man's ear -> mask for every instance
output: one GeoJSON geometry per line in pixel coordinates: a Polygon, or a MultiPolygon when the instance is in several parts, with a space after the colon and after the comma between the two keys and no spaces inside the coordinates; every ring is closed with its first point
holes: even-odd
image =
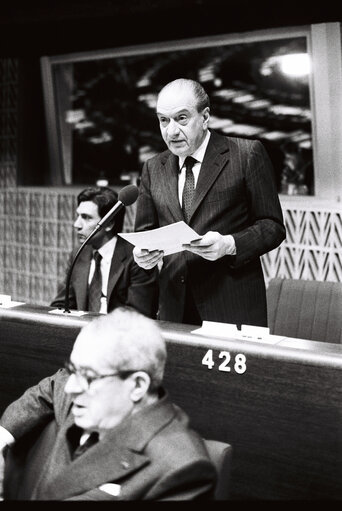
{"type": "Polygon", "coordinates": [[[203,116],[203,126],[206,127],[207,127],[210,117],[210,109],[211,108],[207,107],[203,110],[202,114],[203,116]]]}
{"type": "Polygon", "coordinates": [[[104,229],[106,232],[110,232],[113,228],[115,224],[115,221],[111,222],[107,225],[106,226],[104,229]]]}
{"type": "Polygon", "coordinates": [[[146,372],[142,371],[137,371],[131,377],[134,383],[133,387],[130,394],[131,398],[134,403],[138,403],[147,393],[150,386],[151,381],[150,377],[146,372]]]}

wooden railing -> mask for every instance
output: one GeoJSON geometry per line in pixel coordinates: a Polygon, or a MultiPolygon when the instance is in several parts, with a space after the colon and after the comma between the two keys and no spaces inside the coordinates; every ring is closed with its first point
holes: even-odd
{"type": "MultiPolygon", "coordinates": [[[[237,500],[293,500],[342,499],[342,452],[341,448],[342,388],[342,349],[341,345],[280,337],[275,337],[269,342],[234,339],[222,340],[192,334],[193,326],[158,322],[168,346],[168,359],[165,376],[165,385],[174,401],[187,412],[193,425],[204,437],[229,442],[233,447],[233,461],[230,485],[231,498],[237,500]]],[[[10,309],[0,309],[0,412],[28,387],[58,369],[69,355],[74,341],[81,327],[94,318],[94,313],[76,317],[49,314],[49,308],[24,305],[10,309]]]]}

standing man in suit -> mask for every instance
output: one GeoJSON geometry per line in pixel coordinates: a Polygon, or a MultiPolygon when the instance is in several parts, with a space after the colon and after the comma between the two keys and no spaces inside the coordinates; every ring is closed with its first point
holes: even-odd
{"type": "Polygon", "coordinates": [[[266,294],[260,256],[277,247],[285,239],[285,229],[271,163],[260,141],[221,136],[208,129],[210,113],[209,99],[201,84],[193,80],[177,79],[165,86],[158,95],[157,112],[162,136],[168,149],[147,161],[142,172],[135,227],[136,231],[149,230],[183,220],[193,228],[201,238],[186,246],[186,251],[165,257],[160,250],[150,251],[133,248],[134,260],[143,268],[150,269],[161,264],[160,279],[159,318],[163,320],[200,325],[203,320],[262,326],[267,326],[266,294]]]}
{"type": "Polygon", "coordinates": [[[171,402],[162,385],[166,354],[166,345],[156,322],[131,309],[118,308],[107,315],[99,316],[82,328],[76,340],[66,367],[27,390],[19,399],[8,406],[0,420],[0,481],[4,466],[1,450],[6,443],[12,445],[7,453],[4,486],[4,500],[186,500],[211,497],[216,480],[216,472],[207,452],[203,439],[190,427],[187,415],[171,402]],[[33,444],[30,434],[40,432],[33,444]]]}
{"type": "MultiPolygon", "coordinates": [[[[121,305],[128,305],[151,318],[155,318],[158,305],[158,276],[157,269],[142,269],[134,261],[132,255],[132,245],[116,235],[122,231],[125,211],[123,208],[108,226],[101,229],[91,238],[89,244],[85,246],[76,262],[72,273],[69,291],[69,303],[71,308],[80,310],[106,313],[121,305]]],[[[77,198],[77,217],[74,225],[80,243],[83,243],[95,228],[97,224],[117,202],[118,196],[114,190],[106,187],[90,187],[82,191],[77,198]]],[[[52,307],[63,307],[65,299],[66,285],[66,279],[59,287],[57,295],[51,303],[52,307]]],[[[66,276],[77,251],[77,249],[71,253],[66,276]]]]}

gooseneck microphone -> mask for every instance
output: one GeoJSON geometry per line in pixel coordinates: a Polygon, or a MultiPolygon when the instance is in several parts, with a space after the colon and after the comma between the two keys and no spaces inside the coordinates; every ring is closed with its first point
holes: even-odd
{"type": "Polygon", "coordinates": [[[123,207],[131,205],[137,200],[139,194],[138,189],[135,185],[129,185],[121,189],[118,195],[118,200],[116,204],[111,209],[98,223],[95,229],[90,235],[86,241],[95,235],[98,230],[107,225],[116,215],[123,207]]]}
{"type": "Polygon", "coordinates": [[[128,185],[119,191],[117,203],[113,206],[110,210],[97,224],[95,228],[86,239],[79,248],[73,260],[68,272],[66,282],[65,296],[64,309],[63,313],[70,313],[69,304],[69,291],[72,272],[76,262],[79,256],[83,249],[98,231],[110,223],[114,218],[124,207],[132,205],[136,201],[138,197],[139,193],[137,186],[133,185],[128,185]]]}

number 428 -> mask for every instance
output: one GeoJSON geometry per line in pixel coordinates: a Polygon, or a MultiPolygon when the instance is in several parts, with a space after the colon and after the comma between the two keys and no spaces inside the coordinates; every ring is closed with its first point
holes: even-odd
{"type": "MultiPolygon", "coordinates": [[[[230,353],[226,351],[220,351],[218,355],[218,359],[224,359],[219,364],[218,371],[231,372],[231,368],[229,365],[230,362],[233,361],[230,353]]],[[[246,360],[246,356],[240,353],[235,355],[233,368],[235,372],[239,374],[243,374],[247,369],[246,360]]],[[[213,350],[209,349],[204,356],[202,360],[202,364],[208,366],[208,369],[212,369],[215,365],[213,350]]]]}

